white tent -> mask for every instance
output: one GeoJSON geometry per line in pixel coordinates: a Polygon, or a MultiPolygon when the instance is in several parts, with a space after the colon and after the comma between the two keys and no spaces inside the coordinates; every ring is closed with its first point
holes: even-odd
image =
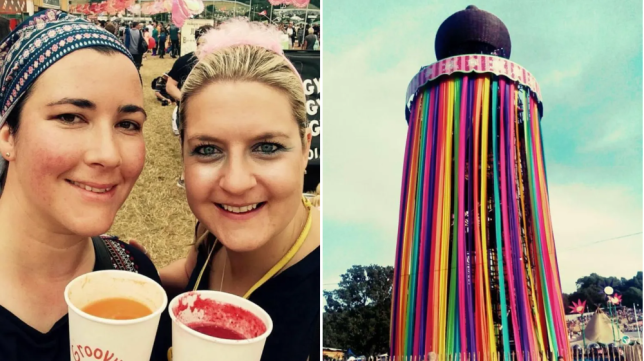
{"type": "MultiPolygon", "coordinates": [[[[584,331],[587,344],[592,343],[600,343],[605,344],[616,343],[618,344],[624,335],[619,328],[619,324],[613,322],[612,325],[610,319],[599,307],[586,326],[584,331]]],[[[572,341],[581,341],[583,336],[582,334],[578,339],[572,341]]]]}

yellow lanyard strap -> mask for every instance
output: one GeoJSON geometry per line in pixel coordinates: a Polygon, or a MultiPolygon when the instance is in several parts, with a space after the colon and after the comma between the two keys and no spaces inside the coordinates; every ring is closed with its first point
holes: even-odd
{"type": "MultiPolygon", "coordinates": [[[[243,297],[248,299],[253,292],[274,276],[286,266],[300,249],[309,234],[312,222],[312,217],[311,210],[312,206],[310,202],[307,198],[303,197],[303,202],[308,211],[307,219],[304,228],[296,241],[286,254],[257,282],[249,289],[243,297]]],[[[216,239],[201,270],[193,291],[196,291],[200,283],[203,274],[209,263],[212,254],[217,242],[216,239]]]]}

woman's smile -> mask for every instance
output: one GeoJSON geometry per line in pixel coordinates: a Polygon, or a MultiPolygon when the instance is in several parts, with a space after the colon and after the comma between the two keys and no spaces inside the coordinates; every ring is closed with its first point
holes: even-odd
{"type": "Polygon", "coordinates": [[[237,206],[229,204],[215,203],[219,211],[226,217],[233,220],[245,221],[255,217],[259,215],[264,208],[267,202],[261,202],[257,203],[252,203],[240,206],[237,206]]]}
{"type": "Polygon", "coordinates": [[[105,201],[109,200],[113,197],[116,192],[117,187],[117,183],[106,183],[84,182],[77,181],[66,179],[65,181],[79,191],[82,196],[90,200],[97,201],[105,201]]]}

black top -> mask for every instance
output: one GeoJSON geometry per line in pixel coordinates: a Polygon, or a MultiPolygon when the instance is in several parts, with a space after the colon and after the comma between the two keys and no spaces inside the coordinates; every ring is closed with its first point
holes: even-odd
{"type": "Polygon", "coordinates": [[[193,51],[178,58],[174,63],[172,68],[168,74],[171,78],[178,82],[177,87],[180,89],[187,78],[189,74],[198,61],[198,59],[195,55],[193,51]]]}
{"type": "MultiPolygon", "coordinates": [[[[266,282],[252,293],[249,300],[259,306],[267,312],[273,321],[273,331],[267,339],[260,361],[296,361],[319,360],[321,351],[320,334],[320,252],[319,247],[302,260],[266,282]]],[[[197,258],[196,266],[193,271],[186,291],[192,291],[208,255],[206,247],[200,247],[197,258]]],[[[198,290],[207,290],[209,284],[210,264],[204,272],[198,290]]]]}
{"type": "MultiPolygon", "coordinates": [[[[26,324],[6,309],[0,305],[0,360],[7,361],[41,360],[46,361],[70,361],[70,346],[68,320],[67,314],[56,322],[49,332],[43,334],[26,324]]],[[[120,264],[133,265],[136,271],[160,283],[160,279],[157,271],[150,259],[137,249],[121,241],[113,240],[108,248],[112,256],[113,265],[100,261],[99,250],[95,246],[96,260],[94,271],[109,269],[121,269],[120,264]]],[[[166,309],[162,314],[151,360],[156,361],[167,361],[167,353],[171,340],[171,320],[166,309]]]]}

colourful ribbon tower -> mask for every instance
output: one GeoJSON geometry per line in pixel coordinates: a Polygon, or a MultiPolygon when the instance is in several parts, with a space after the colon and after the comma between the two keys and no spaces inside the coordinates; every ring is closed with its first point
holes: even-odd
{"type": "Polygon", "coordinates": [[[392,302],[391,356],[422,356],[434,352],[439,359],[486,360],[538,360],[553,356],[570,356],[548,196],[547,179],[540,123],[542,108],[539,85],[527,70],[509,60],[511,46],[509,34],[504,24],[494,15],[471,6],[448,18],[439,28],[435,43],[438,62],[422,68],[410,83],[406,97],[406,114],[409,125],[403,174],[392,302]]]}

